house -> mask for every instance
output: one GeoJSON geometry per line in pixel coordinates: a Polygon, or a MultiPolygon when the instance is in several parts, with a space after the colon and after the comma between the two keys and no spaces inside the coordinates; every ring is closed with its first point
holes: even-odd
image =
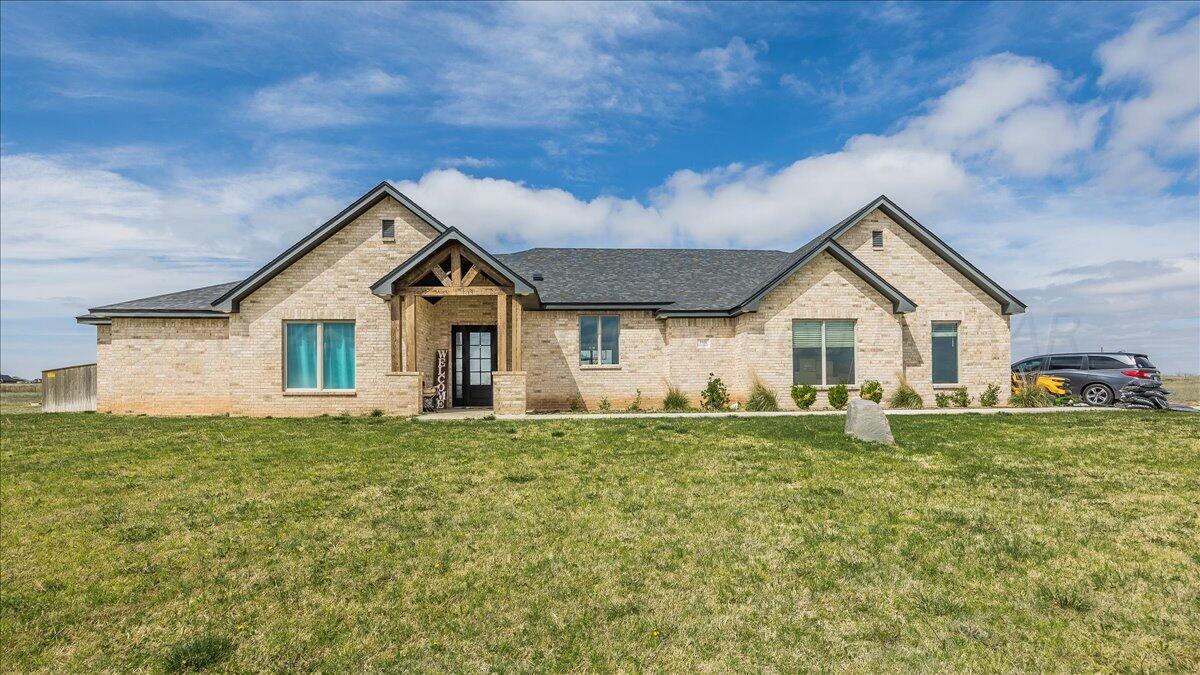
{"type": "Polygon", "coordinates": [[[574,400],[594,409],[603,399],[618,409],[640,395],[648,407],[661,400],[670,383],[696,399],[711,373],[723,379],[736,401],[757,377],[779,394],[780,405],[793,406],[787,392],[795,382],[828,387],[877,380],[890,392],[903,376],[928,402],[937,388],[965,386],[975,398],[989,385],[1008,386],[1011,317],[1025,306],[886,197],[876,198],[796,251],[538,248],[495,255],[454,227],[448,227],[385,181],[252,274],[238,281],[94,308],[77,321],[97,326],[97,407],[104,412],[162,414],[309,415],[344,412],[418,413],[439,372],[438,359],[443,358],[447,406],[492,406],[498,415],[568,407],[574,400]]]}

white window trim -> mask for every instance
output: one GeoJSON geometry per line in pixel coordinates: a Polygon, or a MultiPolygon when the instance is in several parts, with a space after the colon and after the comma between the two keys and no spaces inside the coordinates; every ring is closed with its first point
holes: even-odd
{"type": "MultiPolygon", "coordinates": [[[[850,389],[857,389],[860,385],[858,375],[859,375],[857,346],[858,342],[857,319],[841,318],[818,319],[814,318],[795,318],[789,329],[789,344],[794,337],[794,322],[799,321],[819,321],[821,325],[821,354],[820,358],[821,368],[821,383],[810,385],[820,389],[833,387],[838,385],[828,384],[827,371],[826,344],[826,322],[831,321],[851,321],[854,327],[853,356],[854,381],[843,385],[850,389]]],[[[794,373],[794,359],[793,355],[793,375],[794,373]]],[[[793,385],[798,384],[793,381],[793,385]]]]}
{"type": "MultiPolygon", "coordinates": [[[[355,325],[355,320],[320,320],[297,319],[283,321],[284,327],[282,334],[282,381],[284,393],[317,393],[346,394],[356,392],[356,388],[340,389],[324,388],[324,374],[323,341],[325,324],[346,324],[355,325]],[[317,328],[316,334],[316,366],[317,384],[316,388],[291,388],[287,386],[287,326],[291,324],[315,324],[317,328]]],[[[357,384],[357,336],[355,327],[355,384],[357,384]]]]}
{"type": "Polygon", "coordinates": [[[595,317],[597,321],[597,332],[595,350],[598,359],[597,363],[583,363],[577,359],[577,366],[582,369],[619,369],[621,362],[621,316],[617,314],[580,314],[578,318],[577,339],[579,346],[576,351],[577,355],[582,351],[583,344],[582,329],[582,320],[586,317],[595,317]],[[601,349],[603,329],[601,319],[605,317],[614,317],[617,321],[617,360],[613,363],[609,364],[599,363],[599,354],[601,349]]]}
{"type": "Polygon", "coordinates": [[[961,321],[953,320],[931,320],[930,324],[931,330],[930,341],[931,353],[930,351],[931,382],[935,388],[942,387],[953,387],[957,388],[961,383],[961,349],[962,345],[961,326],[961,321]],[[932,383],[934,353],[933,352],[933,330],[934,324],[953,324],[955,328],[956,364],[955,377],[953,382],[932,383]]]}

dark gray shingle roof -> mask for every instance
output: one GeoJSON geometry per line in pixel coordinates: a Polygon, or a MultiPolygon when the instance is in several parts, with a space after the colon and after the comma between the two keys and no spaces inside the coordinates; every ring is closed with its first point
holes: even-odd
{"type": "Polygon", "coordinates": [[[210,304],[223,294],[240,283],[240,281],[231,282],[133,300],[92,308],[88,312],[155,311],[207,311],[220,313],[210,304]]]}
{"type": "Polygon", "coordinates": [[[536,248],[520,252],[496,255],[499,259],[535,286],[542,303],[652,303],[671,306],[672,310],[729,310],[745,299],[759,286],[772,278],[778,267],[793,255],[782,251],[766,250],[536,248]]]}

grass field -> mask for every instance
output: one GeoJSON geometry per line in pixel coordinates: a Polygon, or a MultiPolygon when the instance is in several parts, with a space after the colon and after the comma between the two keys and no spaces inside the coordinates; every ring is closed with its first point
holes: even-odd
{"type": "Polygon", "coordinates": [[[1193,405],[1200,405],[1200,375],[1168,375],[1163,378],[1164,388],[1171,392],[1169,400],[1174,403],[1181,403],[1193,405]]]}
{"type": "Polygon", "coordinates": [[[17,383],[0,383],[0,413],[11,413],[34,412],[40,410],[41,384],[17,383]]]}
{"type": "Polygon", "coordinates": [[[421,423],[389,418],[242,419],[159,419],[85,414],[0,416],[3,526],[0,670],[413,670],[897,670],[1200,670],[1200,415],[1132,413],[896,417],[892,422],[900,446],[891,448],[848,441],[839,417],[736,419],[421,423]]]}

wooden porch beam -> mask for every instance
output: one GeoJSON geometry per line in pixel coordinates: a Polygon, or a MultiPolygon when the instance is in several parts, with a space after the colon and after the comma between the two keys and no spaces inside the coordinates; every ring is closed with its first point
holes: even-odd
{"type": "Polygon", "coordinates": [[[439,281],[446,287],[452,286],[452,281],[445,272],[439,265],[432,266],[432,271],[439,281]]]}
{"type": "Polygon", "coordinates": [[[512,334],[511,355],[511,366],[514,371],[522,371],[522,315],[523,309],[515,296],[510,296],[511,306],[511,330],[512,334]]]}
{"type": "Polygon", "coordinates": [[[415,324],[416,318],[416,297],[412,295],[404,295],[404,355],[403,368],[405,372],[412,372],[416,370],[416,328],[415,324]]]}
{"type": "Polygon", "coordinates": [[[464,287],[439,287],[411,286],[406,289],[404,293],[425,297],[468,296],[505,296],[508,292],[504,289],[492,286],[464,287]]]}
{"type": "Polygon", "coordinates": [[[463,278],[460,285],[463,287],[469,287],[470,285],[478,275],[480,269],[477,265],[473,265],[472,267],[463,278]]]}
{"type": "Polygon", "coordinates": [[[459,247],[456,245],[451,248],[450,256],[451,258],[451,278],[454,286],[461,286],[462,276],[461,256],[459,247]]]}
{"type": "Polygon", "coordinates": [[[497,297],[497,357],[496,370],[502,372],[507,371],[507,335],[508,331],[507,314],[507,310],[509,303],[509,295],[501,295],[497,297]]]}
{"type": "Polygon", "coordinates": [[[393,372],[401,372],[403,367],[401,322],[402,308],[402,296],[394,295],[389,299],[390,317],[391,368],[393,372]]]}

